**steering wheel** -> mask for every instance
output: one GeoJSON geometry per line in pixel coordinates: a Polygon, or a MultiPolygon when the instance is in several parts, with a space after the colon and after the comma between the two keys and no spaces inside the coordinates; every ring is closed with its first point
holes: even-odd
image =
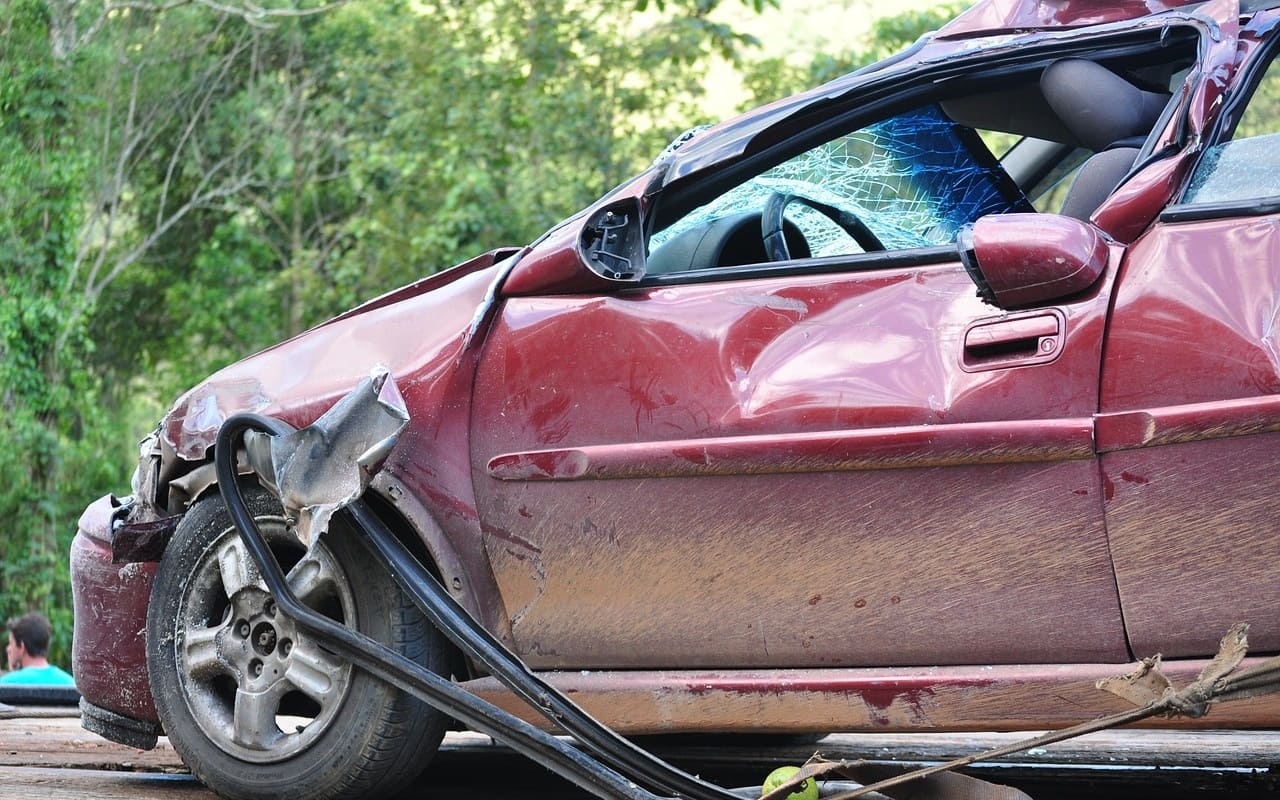
{"type": "Polygon", "coordinates": [[[884,245],[872,231],[853,213],[802,195],[774,192],[769,197],[763,209],[761,219],[763,242],[766,254],[770,261],[786,261],[792,259],[784,234],[784,210],[793,202],[802,204],[825,215],[854,239],[864,251],[885,250],[884,245]]]}

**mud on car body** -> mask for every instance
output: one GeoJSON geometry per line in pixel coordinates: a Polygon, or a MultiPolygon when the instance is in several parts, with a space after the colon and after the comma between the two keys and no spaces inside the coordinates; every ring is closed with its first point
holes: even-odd
{"type": "MultiPolygon", "coordinates": [[[[1269,564],[1280,558],[1274,440],[1280,421],[1278,225],[1275,2],[980,3],[900,56],[687,137],[641,174],[527,247],[490,253],[379,298],[213,375],[178,401],[143,447],[130,499],[103,498],[87,508],[71,552],[76,618],[74,665],[89,726],[113,739],[145,744],[163,729],[200,776],[229,797],[301,787],[312,796],[356,796],[401,783],[424,766],[445,724],[437,714],[337,659],[281,622],[239,547],[217,496],[210,451],[223,420],[247,410],[306,426],[380,363],[396,377],[411,422],[365,496],[373,509],[436,572],[455,599],[534,668],[620,732],[1044,729],[1117,707],[1092,686],[1140,654],[1162,651],[1171,676],[1195,676],[1230,623],[1249,622],[1254,653],[1280,651],[1280,599],[1269,564]]],[[[307,550],[265,491],[250,500],[299,597],[516,712],[513,696],[456,656],[338,528],[307,550]]],[[[1225,705],[1197,725],[1274,728],[1280,719],[1274,699],[1225,705]]]]}

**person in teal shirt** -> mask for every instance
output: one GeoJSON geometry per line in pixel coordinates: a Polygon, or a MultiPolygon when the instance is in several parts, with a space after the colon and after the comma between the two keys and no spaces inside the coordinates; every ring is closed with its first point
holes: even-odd
{"type": "Polygon", "coordinates": [[[32,612],[7,622],[8,638],[6,653],[10,672],[0,677],[0,685],[74,686],[74,679],[70,674],[55,665],[49,664],[46,657],[52,632],[50,623],[42,614],[32,612]]]}

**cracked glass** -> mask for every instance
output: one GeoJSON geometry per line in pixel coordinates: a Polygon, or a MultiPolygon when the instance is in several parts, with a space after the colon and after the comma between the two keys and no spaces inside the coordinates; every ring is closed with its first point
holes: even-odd
{"type": "Polygon", "coordinates": [[[1182,203],[1227,203],[1280,196],[1280,67],[1273,61],[1255,90],[1233,132],[1231,140],[1214,145],[1207,149],[1196,168],[1182,203]]]}
{"type": "MultiPolygon", "coordinates": [[[[779,193],[820,203],[852,215],[867,226],[887,251],[952,243],[960,227],[988,214],[1033,210],[973,130],[949,120],[935,104],[900,114],[827,142],[763,172],[695,210],[651,237],[651,253],[693,230],[737,214],[762,211],[771,196],[779,193]]],[[[813,258],[862,253],[863,248],[852,235],[829,217],[799,202],[789,203],[784,216],[799,229],[813,258]]]]}

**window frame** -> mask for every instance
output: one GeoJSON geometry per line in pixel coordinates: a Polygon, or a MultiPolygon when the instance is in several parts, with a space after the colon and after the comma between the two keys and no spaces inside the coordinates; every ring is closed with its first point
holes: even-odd
{"type": "MultiPolygon", "coordinates": [[[[957,73],[955,64],[940,63],[930,69],[904,75],[875,75],[873,81],[843,96],[840,103],[822,104],[822,119],[813,120],[814,108],[803,108],[787,124],[806,132],[781,138],[717,168],[678,179],[650,195],[643,233],[646,248],[660,219],[668,225],[762,172],[816,146],[897,114],[970,91],[989,90],[993,81],[1012,81],[1064,57],[1083,56],[1098,59],[1119,59],[1148,53],[1152,44],[1183,34],[1195,45],[1197,65],[1204,57],[1204,29],[1185,19],[1174,19],[1164,26],[1106,32],[1090,38],[1064,41],[1058,39],[987,54],[984,65],[965,58],[964,71],[957,73]]],[[[640,288],[779,276],[911,268],[959,262],[958,248],[953,244],[785,261],[646,275],[633,285],[640,288]]],[[[1162,127],[1158,123],[1142,147],[1145,154],[1162,127]]],[[[1147,158],[1165,157],[1177,151],[1167,148],[1147,158]]],[[[1170,107],[1168,114],[1184,113],[1170,107]]]]}
{"type": "Polygon", "coordinates": [[[1231,94],[1211,127],[1201,150],[1196,156],[1187,172],[1185,181],[1177,196],[1178,200],[1166,207],[1159,217],[1161,222],[1178,223],[1237,217],[1263,216],[1280,213],[1280,194],[1258,198],[1226,201],[1196,202],[1182,202],[1194,176],[1214,146],[1231,141],[1236,127],[1271,66],[1280,62],[1280,35],[1273,31],[1244,66],[1243,76],[1236,79],[1231,94]]]}

